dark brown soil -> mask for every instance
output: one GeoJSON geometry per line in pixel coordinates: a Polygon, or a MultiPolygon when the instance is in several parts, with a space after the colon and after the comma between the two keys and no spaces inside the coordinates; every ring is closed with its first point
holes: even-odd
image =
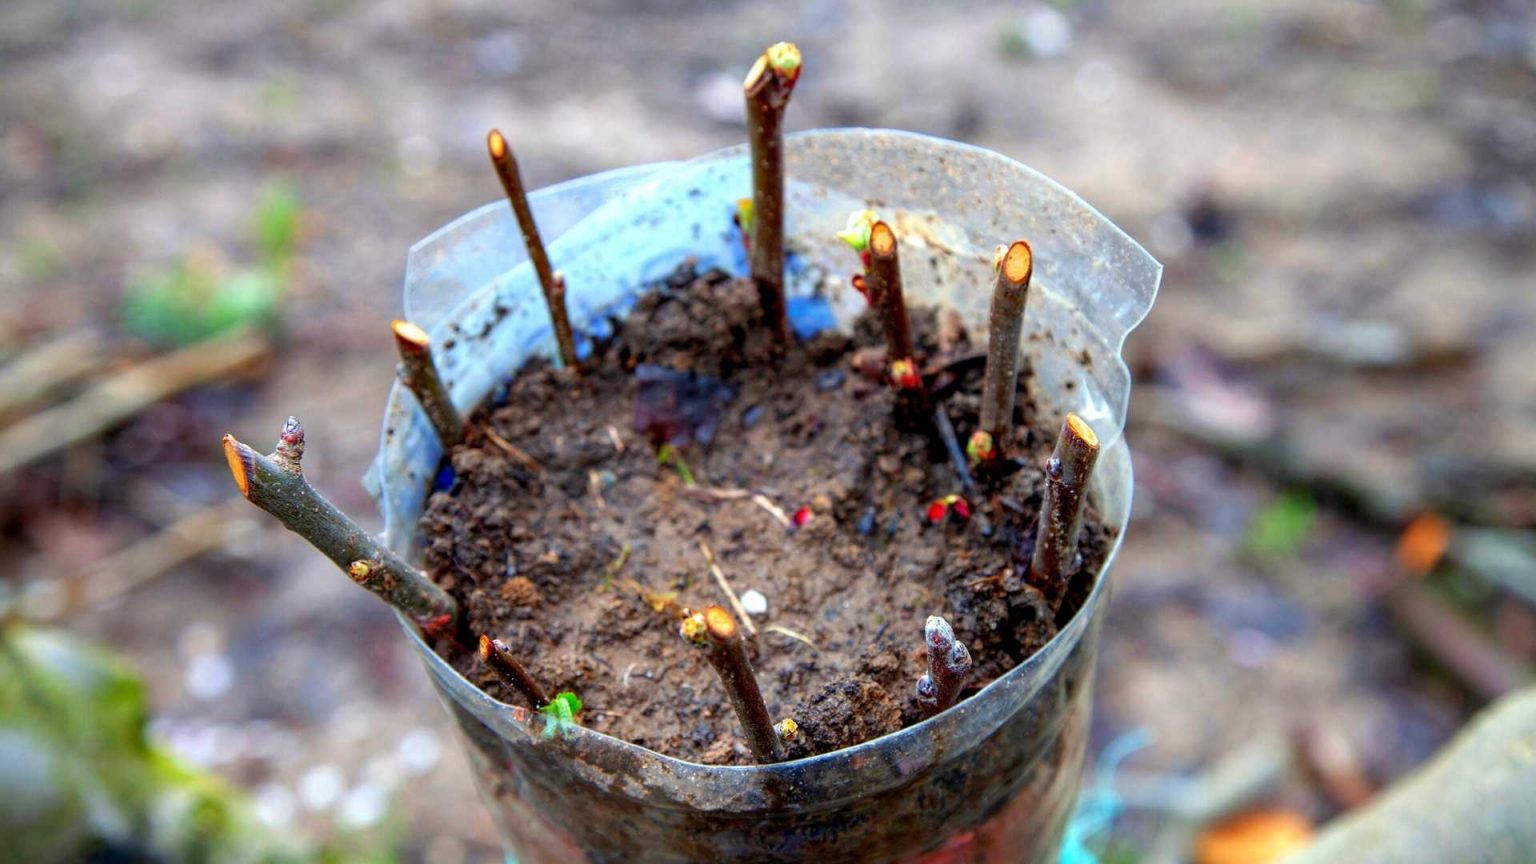
{"type": "MultiPolygon", "coordinates": [[[[719,765],[751,761],[734,716],[709,664],[677,636],[676,606],[728,605],[700,547],[707,543],[735,592],[760,591],[769,601],[751,650],[770,713],[796,719],[802,731],[791,756],[828,752],[888,733],[920,719],[912,688],[924,670],[922,630],[927,615],[945,615],[976,658],[972,692],[1029,656],[1057,632],[1044,598],[1025,579],[1046,462],[1060,418],[1036,418],[1027,375],[1021,375],[1020,424],[1008,449],[1023,463],[1012,475],[985,482],[975,518],[929,523],[928,504],[962,489],[944,449],[893,423],[894,395],[878,378],[878,326],[866,316],[849,336],[826,333],[775,359],[751,284],[714,272],[696,276],[687,267],[645,296],[588,363],[584,379],[534,362],[473,416],[469,441],[450,452],[452,475],[430,499],[423,523],[429,573],[463,603],[471,632],[502,637],[547,689],[576,691],[584,701],[583,725],[677,757],[719,765]],[[751,495],[759,494],[788,516],[808,507],[812,518],[797,530],[788,529],[751,495]],[[671,440],[696,481],[690,487],[675,463],[659,464],[656,446],[671,440]],[[535,470],[485,430],[533,457],[535,470]]],[[[964,339],[940,357],[934,313],[913,309],[913,328],[930,371],[948,367],[930,379],[962,442],[976,426],[981,365],[964,339]]],[[[1059,621],[1069,617],[1107,552],[1110,536],[1090,502],[1083,532],[1081,565],[1059,621]]],[[[500,698],[516,699],[470,656],[455,656],[459,670],[500,698]]]]}

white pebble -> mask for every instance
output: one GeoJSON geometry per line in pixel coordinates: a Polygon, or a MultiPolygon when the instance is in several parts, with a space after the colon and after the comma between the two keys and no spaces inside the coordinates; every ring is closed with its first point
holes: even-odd
{"type": "Polygon", "coordinates": [[[768,612],[768,602],[766,597],[760,592],[755,589],[750,589],[740,596],[741,604],[747,613],[753,615],[762,615],[768,612]]]}

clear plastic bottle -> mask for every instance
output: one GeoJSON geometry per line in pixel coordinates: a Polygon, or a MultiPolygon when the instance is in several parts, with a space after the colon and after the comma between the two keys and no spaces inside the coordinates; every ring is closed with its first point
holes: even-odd
{"type": "MultiPolygon", "coordinates": [[[[1040,652],[959,705],[923,723],[843,751],[778,765],[718,767],[689,763],[580,727],[542,738],[543,717],[499,702],[472,685],[405,629],[464,735],[479,784],[511,854],[520,862],[832,861],[1054,861],[1077,793],[1087,740],[1095,648],[1117,541],[1090,597],[1074,619],[1040,652]]],[[[836,237],[851,210],[873,205],[903,238],[903,275],[908,303],[954,307],[973,333],[984,333],[994,244],[1022,237],[1034,247],[1035,273],[1025,321],[1024,353],[1054,418],[1075,410],[1098,429],[1103,447],[1094,492],[1099,512],[1124,535],[1132,491],[1130,456],[1121,436],[1131,380],[1120,353],[1125,336],[1149,312],[1161,274],[1161,265],[1103,216],[1060,185],[997,153],[921,135],[879,130],[826,130],[786,138],[790,299],[822,297],[837,326],[847,326],[864,306],[846,280],[856,261],[836,237]]],[[[624,313],[645,285],[665,275],[687,256],[740,273],[745,266],[731,218],[737,200],[751,193],[745,149],[734,148],[687,162],[619,170],[544,189],[530,197],[551,257],[567,276],[572,324],[582,333],[624,313]]],[[[454,402],[469,411],[534,354],[555,354],[543,302],[509,207],[498,201],[463,216],[411,248],[406,278],[405,313],[432,333],[454,402]]],[[[393,549],[420,560],[419,517],[442,450],[409,393],[397,385],[389,398],[378,460],[369,478],[393,549]]]]}

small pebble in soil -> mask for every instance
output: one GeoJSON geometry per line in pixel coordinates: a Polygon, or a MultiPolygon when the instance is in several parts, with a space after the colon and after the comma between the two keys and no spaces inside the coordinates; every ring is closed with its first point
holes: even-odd
{"type": "Polygon", "coordinates": [[[741,416],[742,425],[744,429],[751,429],[762,419],[763,409],[760,404],[753,404],[745,409],[741,416]]]}
{"type": "Polygon", "coordinates": [[[749,589],[740,596],[740,601],[744,610],[751,615],[762,615],[768,612],[768,602],[766,597],[760,592],[755,589],[749,589]]]}
{"type": "Polygon", "coordinates": [[[818,390],[823,391],[829,391],[836,390],[842,387],[846,379],[846,373],[840,369],[830,369],[817,374],[815,383],[818,390]]]}
{"type": "Polygon", "coordinates": [[[866,536],[874,532],[876,517],[876,513],[875,509],[872,505],[866,507],[856,525],[856,530],[859,535],[866,536]]]}

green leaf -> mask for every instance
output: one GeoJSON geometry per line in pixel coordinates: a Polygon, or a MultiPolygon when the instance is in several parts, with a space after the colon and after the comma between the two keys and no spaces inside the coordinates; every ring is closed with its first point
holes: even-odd
{"type": "Polygon", "coordinates": [[[1274,558],[1290,557],[1297,554],[1311,534],[1315,524],[1317,507],[1312,498],[1305,492],[1293,491],[1281,496],[1255,514],[1248,528],[1245,546],[1248,550],[1263,557],[1274,558]]]}
{"type": "Polygon", "coordinates": [[[298,242],[301,224],[302,204],[294,188],[287,183],[275,183],[267,186],[262,195],[256,215],[255,224],[258,244],[263,265],[270,269],[282,269],[294,255],[298,242]]]}

